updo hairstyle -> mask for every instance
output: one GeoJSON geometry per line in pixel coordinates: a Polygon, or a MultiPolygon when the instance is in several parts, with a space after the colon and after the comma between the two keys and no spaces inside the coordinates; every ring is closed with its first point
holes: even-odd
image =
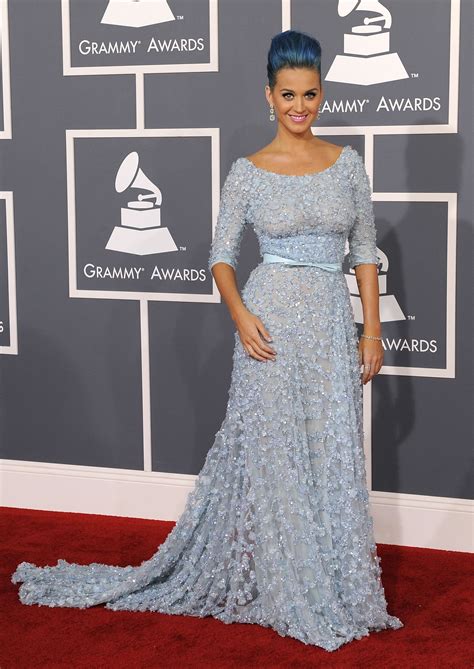
{"type": "Polygon", "coordinates": [[[283,68],[310,68],[315,69],[321,77],[321,46],[317,39],[306,33],[293,30],[287,30],[277,34],[272,38],[270,48],[268,52],[267,71],[268,83],[272,91],[275,88],[277,72],[283,68]]]}

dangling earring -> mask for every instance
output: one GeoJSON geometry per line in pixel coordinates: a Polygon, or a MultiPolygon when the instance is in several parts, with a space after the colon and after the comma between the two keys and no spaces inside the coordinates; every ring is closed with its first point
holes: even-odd
{"type": "Polygon", "coordinates": [[[319,107],[318,110],[316,117],[316,120],[320,119],[319,118],[319,107]]]}
{"type": "Polygon", "coordinates": [[[270,107],[270,113],[269,117],[270,121],[275,121],[274,108],[272,104],[270,107]]]}

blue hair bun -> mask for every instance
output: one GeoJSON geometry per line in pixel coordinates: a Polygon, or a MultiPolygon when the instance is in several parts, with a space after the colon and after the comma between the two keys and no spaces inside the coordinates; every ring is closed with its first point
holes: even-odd
{"type": "Polygon", "coordinates": [[[276,81],[277,72],[284,67],[291,67],[296,68],[300,67],[315,68],[321,75],[321,46],[317,39],[306,33],[293,30],[286,30],[276,35],[272,38],[270,48],[268,52],[267,69],[268,80],[270,88],[274,88],[276,81]]]}

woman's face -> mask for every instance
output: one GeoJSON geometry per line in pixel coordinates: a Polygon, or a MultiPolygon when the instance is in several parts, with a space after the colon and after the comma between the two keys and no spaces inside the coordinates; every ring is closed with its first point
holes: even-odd
{"type": "Polygon", "coordinates": [[[311,68],[282,68],[277,73],[275,86],[272,92],[269,86],[264,87],[268,103],[274,106],[278,121],[292,132],[300,134],[308,130],[315,121],[323,96],[319,72],[311,68]]]}

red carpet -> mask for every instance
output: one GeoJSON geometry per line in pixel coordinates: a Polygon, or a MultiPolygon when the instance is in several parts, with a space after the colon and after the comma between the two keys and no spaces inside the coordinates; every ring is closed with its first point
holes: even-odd
{"type": "Polygon", "coordinates": [[[283,638],[271,629],[245,624],[226,625],[214,619],[143,612],[109,611],[100,606],[84,610],[21,605],[17,597],[17,585],[10,583],[10,575],[20,561],[30,561],[40,565],[55,564],[58,558],[81,563],[98,562],[121,565],[137,565],[152,555],[171,529],[174,523],[89,515],[0,508],[0,530],[1,542],[0,669],[65,668],[175,668],[302,668],[314,667],[406,669],[437,668],[470,669],[474,668],[472,604],[473,582],[472,555],[464,553],[378,545],[389,612],[400,617],[406,626],[398,630],[386,630],[352,642],[331,653],[290,638],[283,638]]]}

